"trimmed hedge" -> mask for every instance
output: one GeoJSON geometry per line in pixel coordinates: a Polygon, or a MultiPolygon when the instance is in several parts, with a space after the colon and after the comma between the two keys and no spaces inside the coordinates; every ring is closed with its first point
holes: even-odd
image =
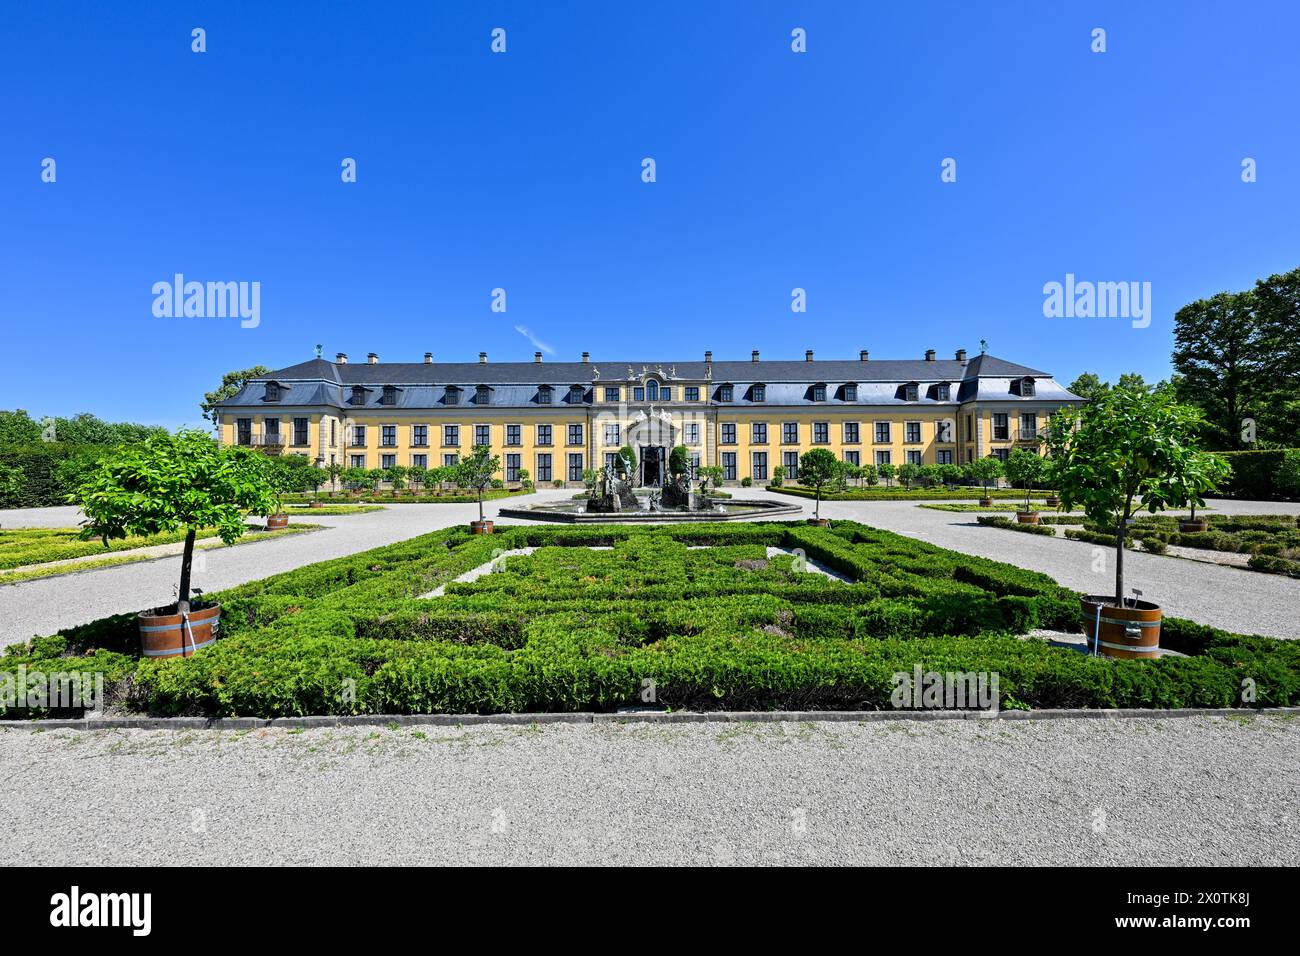
{"type": "Polygon", "coordinates": [[[654,682],[657,702],[679,709],[889,709],[894,674],[921,665],[925,670],[998,673],[1002,707],[1237,706],[1244,678],[1256,680],[1262,705],[1300,701],[1300,647],[1294,642],[1229,634],[1179,621],[1167,622],[1169,640],[1195,657],[1144,661],[1098,659],[1015,636],[1033,629],[1079,630],[1079,596],[1039,573],[954,552],[851,522],[836,522],[829,529],[787,522],[669,526],[517,526],[487,538],[452,529],[296,570],[208,596],[223,603],[223,640],[190,659],[137,660],[134,618],[125,614],[41,639],[1,660],[0,671],[23,663],[77,660],[87,651],[127,658],[117,673],[134,709],[158,714],[255,715],[606,710],[640,702],[645,682],[654,682]],[[502,570],[457,584],[455,578],[492,560],[500,550],[538,548],[506,559],[502,570]],[[803,569],[799,553],[849,578],[845,583],[803,569]],[[441,585],[446,591],[436,601],[419,597],[441,585]],[[792,552],[767,558],[769,546],[792,552]]]}
{"type": "Polygon", "coordinates": [[[112,446],[83,445],[52,442],[27,445],[0,445],[0,464],[19,469],[22,474],[22,484],[16,496],[0,505],[7,508],[47,507],[66,505],[68,496],[75,491],[85,474],[101,456],[112,450],[112,446]]]}
{"type": "Polygon", "coordinates": [[[1285,457],[1288,453],[1300,454],[1300,450],[1292,449],[1271,450],[1219,452],[1219,454],[1231,464],[1233,471],[1221,493],[1229,497],[1259,500],[1297,500],[1298,489],[1283,487],[1279,473],[1285,457]]]}
{"type": "MultiPolygon", "coordinates": [[[[916,487],[909,489],[900,486],[849,488],[835,491],[823,490],[821,501],[880,500],[958,500],[990,498],[995,499],[1024,499],[1025,493],[1023,489],[992,489],[986,494],[982,489],[963,486],[958,488],[926,488],[916,487]]],[[[769,485],[765,486],[767,491],[811,499],[816,499],[816,491],[797,485],[769,485]]],[[[1046,490],[1031,491],[1031,495],[1041,498],[1054,493],[1046,490]]]]}

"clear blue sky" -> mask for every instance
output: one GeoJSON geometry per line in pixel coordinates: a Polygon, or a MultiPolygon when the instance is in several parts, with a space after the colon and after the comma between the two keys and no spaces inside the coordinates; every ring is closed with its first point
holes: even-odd
{"type": "Polygon", "coordinates": [[[198,420],[197,401],[230,368],[289,365],[323,350],[417,362],[427,349],[443,360],[530,360],[535,346],[514,328],[522,324],[563,357],[695,359],[707,347],[719,357],[768,356],[920,356],[925,349],[979,348],[1048,370],[1067,383],[1081,370],[1167,376],[1174,310],[1187,301],[1300,265],[1299,4],[1289,3],[412,3],[6,2],[0,17],[0,251],[5,357],[0,407],[177,425],[198,420]],[[1070,272],[1082,279],[1151,281],[1155,316],[1146,330],[1121,319],[1044,319],[1042,286],[1070,272]],[[189,279],[261,282],[261,326],[242,330],[234,319],[154,318],[150,287],[180,271],[189,279]],[[358,184],[340,182],[341,158],[358,160],[358,184]],[[791,288],[807,289],[808,313],[790,313],[791,288]],[[807,29],[808,53],[790,52],[791,28],[807,29]],[[507,54],[489,52],[492,28],[507,29],[507,54]],[[1241,183],[1242,157],[1258,160],[1258,183],[1241,183]],[[507,289],[508,313],[489,311],[492,288],[507,289]],[[958,160],[958,182],[940,183],[942,158],[958,160]],[[191,28],[206,28],[208,52],[191,53],[191,28]],[[1107,53],[1090,52],[1092,28],[1107,29],[1107,53]],[[57,183],[40,182],[42,158],[56,158],[57,183]],[[656,159],[658,182],[641,183],[641,159],[656,159]]]}

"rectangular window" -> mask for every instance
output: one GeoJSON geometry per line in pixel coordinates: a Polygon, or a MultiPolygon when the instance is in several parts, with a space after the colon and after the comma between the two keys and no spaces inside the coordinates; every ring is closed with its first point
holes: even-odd
{"type": "Polygon", "coordinates": [[[354,425],[351,430],[351,436],[348,443],[350,447],[366,447],[367,441],[367,426],[363,425],[354,425]]]}
{"type": "Polygon", "coordinates": [[[473,444],[476,446],[491,446],[491,430],[490,425],[482,424],[477,424],[473,426],[473,444]]]}
{"type": "Polygon", "coordinates": [[[363,454],[353,454],[349,456],[350,463],[350,467],[355,468],[365,468],[366,460],[366,456],[363,454]]]}
{"type": "Polygon", "coordinates": [[[829,443],[829,422],[813,422],[813,444],[824,444],[829,443]]]}
{"type": "Polygon", "coordinates": [[[300,447],[309,445],[309,419],[304,417],[293,418],[293,444],[300,447]]]}
{"type": "Polygon", "coordinates": [[[541,453],[536,456],[536,480],[539,482],[549,482],[553,480],[552,465],[552,455],[548,453],[541,453]]]}
{"type": "Polygon", "coordinates": [[[428,447],[428,425],[412,425],[412,436],[411,443],[413,447],[428,447]]]}
{"type": "Polygon", "coordinates": [[[508,447],[518,447],[522,445],[522,425],[516,424],[507,424],[505,427],[505,445],[508,447]]]}
{"type": "Polygon", "coordinates": [[[736,444],[736,423],[723,423],[721,426],[721,433],[720,444],[736,444]]]}
{"type": "Polygon", "coordinates": [[[1009,458],[1009,449],[1005,448],[1001,448],[993,450],[993,456],[1004,462],[1009,458]]]}
{"type": "Polygon", "coordinates": [[[552,445],[552,426],[548,424],[539,424],[536,428],[536,445],[545,447],[552,445]]]}
{"type": "Polygon", "coordinates": [[[659,390],[659,400],[662,402],[671,402],[673,398],[672,388],[669,386],[661,386],[659,390]]]}
{"type": "Polygon", "coordinates": [[[683,425],[684,443],[688,445],[695,445],[699,443],[699,427],[698,423],[690,422],[683,425]]]}
{"type": "Polygon", "coordinates": [[[583,424],[570,424],[567,428],[567,444],[570,446],[579,446],[584,443],[583,428],[583,424]]]}
{"type": "Polygon", "coordinates": [[[940,420],[936,425],[936,436],[935,441],[938,443],[952,443],[952,438],[953,424],[951,420],[940,420]]]}
{"type": "Polygon", "coordinates": [[[568,481],[581,482],[583,478],[583,455],[580,453],[570,453],[568,456],[568,481]]]}
{"type": "Polygon", "coordinates": [[[968,414],[965,418],[965,440],[969,442],[973,439],[973,416],[968,414]]]}
{"type": "Polygon", "coordinates": [[[265,443],[269,445],[277,445],[280,443],[279,436],[280,435],[279,428],[280,423],[278,418],[264,418],[264,433],[265,443]]]}
{"type": "Polygon", "coordinates": [[[538,403],[548,405],[552,404],[552,391],[549,386],[544,386],[538,389],[537,397],[538,403]]]}
{"type": "Polygon", "coordinates": [[[696,386],[688,386],[684,388],[685,396],[685,400],[689,402],[699,402],[699,388],[696,386]]]}
{"type": "Polygon", "coordinates": [[[701,464],[701,457],[699,453],[692,453],[688,456],[690,461],[692,474],[698,474],[701,464]]]}
{"type": "Polygon", "coordinates": [[[768,457],[766,452],[756,452],[752,454],[752,463],[751,476],[754,481],[766,481],[768,478],[768,457]]]}
{"type": "Polygon", "coordinates": [[[922,441],[922,431],[920,422],[905,422],[905,441],[908,443],[918,443],[922,441]]]}
{"type": "Polygon", "coordinates": [[[942,465],[949,465],[953,464],[953,452],[951,449],[937,450],[937,464],[942,465]]]}
{"type": "Polygon", "coordinates": [[[1009,436],[1008,414],[1004,413],[994,413],[992,417],[993,425],[993,440],[1007,440],[1009,436]]]}
{"type": "Polygon", "coordinates": [[[384,454],[380,456],[380,467],[383,469],[388,469],[394,467],[396,464],[396,454],[384,454]]]}
{"type": "Polygon", "coordinates": [[[826,387],[823,385],[815,385],[812,390],[812,400],[815,402],[822,402],[826,401],[826,387]]]}
{"type": "Polygon", "coordinates": [[[875,461],[876,465],[888,464],[891,463],[891,452],[888,450],[877,450],[875,453],[875,461]]]}
{"type": "Polygon", "coordinates": [[[724,385],[719,387],[718,392],[718,400],[721,402],[729,402],[733,401],[733,386],[729,385],[724,385]]]}
{"type": "Polygon", "coordinates": [[[453,467],[457,465],[459,457],[457,453],[445,453],[443,456],[443,467],[453,467]]]}
{"type": "Polygon", "coordinates": [[[860,423],[856,422],[845,422],[843,425],[843,443],[855,444],[860,442],[860,423]]]}
{"type": "Polygon", "coordinates": [[[918,450],[908,450],[906,453],[907,463],[917,465],[922,465],[922,452],[918,450]]]}
{"type": "Polygon", "coordinates": [[[1037,436],[1037,418],[1035,413],[1022,413],[1020,416],[1019,439],[1029,441],[1036,440],[1037,436]]]}
{"type": "Polygon", "coordinates": [[[855,466],[860,464],[860,452],[856,450],[847,450],[843,452],[843,458],[846,463],[855,466]]]}
{"type": "Polygon", "coordinates": [[[620,389],[617,387],[604,387],[604,401],[610,403],[616,403],[620,401],[620,389]]]}
{"type": "Polygon", "coordinates": [[[617,423],[608,423],[604,425],[604,445],[618,445],[620,442],[620,425],[617,423]]]}
{"type": "Polygon", "coordinates": [[[459,434],[459,425],[443,425],[443,436],[442,445],[448,447],[458,447],[460,443],[459,434]]]}
{"type": "Polygon", "coordinates": [[[857,402],[857,386],[854,384],[845,384],[843,392],[845,402],[857,402]]]}
{"type": "Polygon", "coordinates": [[[617,460],[618,456],[616,452],[606,452],[604,455],[604,459],[605,467],[613,468],[617,466],[617,460]]]}
{"type": "Polygon", "coordinates": [[[633,402],[645,402],[645,388],[642,386],[637,386],[633,388],[633,402]]]}
{"type": "Polygon", "coordinates": [[[249,418],[238,418],[236,421],[236,443],[240,445],[251,445],[251,430],[252,420],[249,418]]]}
{"type": "Polygon", "coordinates": [[[919,387],[916,385],[910,385],[910,384],[904,387],[904,400],[908,402],[913,402],[918,401],[919,393],[919,387]]]}
{"type": "Polygon", "coordinates": [[[428,469],[428,454],[412,454],[411,459],[411,467],[418,469],[428,469]]]}
{"type": "Polygon", "coordinates": [[[336,420],[332,419],[330,421],[330,447],[336,447],[336,420]]]}
{"type": "Polygon", "coordinates": [[[767,427],[766,423],[756,422],[751,424],[751,443],[756,444],[765,444],[767,441],[767,427]]]}
{"type": "Polygon", "coordinates": [[[936,388],[936,401],[946,402],[950,401],[950,386],[947,384],[939,384],[936,388]]]}
{"type": "Polygon", "coordinates": [[[785,444],[798,444],[799,440],[798,429],[798,422],[787,422],[782,424],[782,442],[785,444]]]}
{"type": "Polygon", "coordinates": [[[765,385],[755,385],[751,387],[751,400],[756,403],[761,402],[765,402],[765,385]]]}
{"type": "Polygon", "coordinates": [[[795,480],[798,478],[799,464],[799,456],[798,452],[783,452],[783,465],[785,472],[785,477],[791,480],[795,480]]]}
{"type": "Polygon", "coordinates": [[[890,422],[875,422],[875,443],[891,443],[891,433],[890,422]]]}
{"type": "Polygon", "coordinates": [[[397,443],[397,425],[383,425],[381,428],[381,447],[396,447],[397,443]]]}
{"type": "Polygon", "coordinates": [[[724,452],[721,456],[724,481],[735,481],[737,476],[737,455],[733,452],[724,452]]]}
{"type": "Polygon", "coordinates": [[[505,475],[505,481],[518,481],[521,464],[521,455],[517,453],[506,454],[505,475]]]}

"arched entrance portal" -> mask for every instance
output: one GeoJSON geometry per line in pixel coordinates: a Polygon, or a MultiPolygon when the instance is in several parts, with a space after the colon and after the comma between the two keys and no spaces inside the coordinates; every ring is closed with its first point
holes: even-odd
{"type": "Polygon", "coordinates": [[[628,443],[638,454],[638,485],[661,488],[667,475],[668,455],[677,442],[677,430],[663,412],[653,417],[639,417],[628,431],[628,443]]]}

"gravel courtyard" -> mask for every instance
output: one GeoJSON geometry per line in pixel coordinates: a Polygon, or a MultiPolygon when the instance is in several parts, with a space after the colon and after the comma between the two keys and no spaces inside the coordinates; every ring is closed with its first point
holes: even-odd
{"type": "Polygon", "coordinates": [[[1300,853],[1300,720],[1268,716],[1235,718],[750,724],[603,724],[230,731],[0,731],[0,803],[7,809],[0,863],[89,864],[602,864],[1179,864],[1292,865],[1300,853]]]}

